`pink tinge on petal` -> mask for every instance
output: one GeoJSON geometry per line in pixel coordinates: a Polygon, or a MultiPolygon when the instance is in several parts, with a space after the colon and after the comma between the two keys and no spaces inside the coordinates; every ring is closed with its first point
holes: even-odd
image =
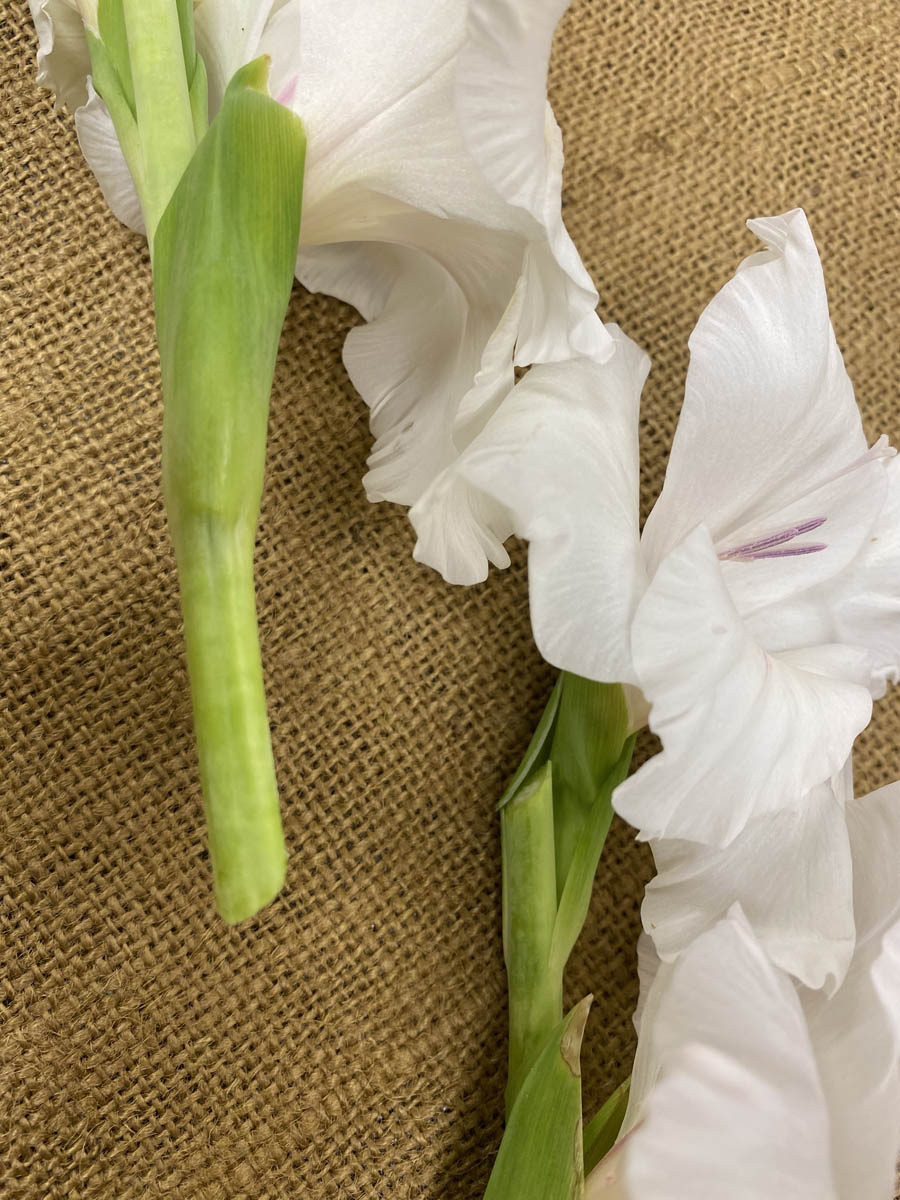
{"type": "Polygon", "coordinates": [[[287,108],[291,107],[295,98],[299,81],[299,76],[295,74],[281,89],[275,97],[276,102],[287,108]]]}
{"type": "Polygon", "coordinates": [[[804,543],[794,546],[785,545],[798,536],[816,529],[826,523],[827,517],[818,517],[794,525],[782,531],[756,539],[738,546],[718,552],[717,557],[721,560],[748,560],[795,556],[814,553],[826,549],[828,544],[816,543],[804,543]]]}

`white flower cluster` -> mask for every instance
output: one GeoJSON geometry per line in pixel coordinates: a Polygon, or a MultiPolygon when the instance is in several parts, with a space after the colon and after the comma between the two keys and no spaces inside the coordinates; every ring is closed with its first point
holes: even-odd
{"type": "Polygon", "coordinates": [[[853,394],[831,327],[820,263],[805,216],[799,211],[750,223],[767,248],[746,260],[701,316],[694,332],[682,411],[661,496],[639,535],[637,405],[649,364],[642,352],[613,326],[616,353],[605,365],[580,360],[534,369],[510,396],[463,458],[463,474],[508,510],[515,530],[528,539],[532,618],[537,643],[551,663],[596,679],[624,681],[640,691],[664,748],[616,791],[614,806],[651,843],[658,871],[645,896],[640,1042],[624,1136],[588,1181],[588,1197],[890,1200],[900,1133],[900,784],[854,800],[849,754],[878,697],[900,672],[900,465],[884,438],[868,449],[853,394]]]}
{"type": "Polygon", "coordinates": [[[637,689],[664,748],[615,792],[614,806],[651,844],[658,870],[645,899],[639,1050],[622,1140],[588,1180],[588,1197],[891,1200],[900,1139],[900,783],[854,800],[850,759],[853,741],[869,721],[872,703],[900,673],[900,463],[883,438],[868,449],[853,394],[831,327],[820,263],[805,216],[798,211],[750,223],[767,248],[747,259],[703,313],[693,334],[684,401],[662,493],[642,532],[638,520],[638,403],[649,360],[614,326],[615,354],[604,364],[580,360],[534,368],[514,390],[460,462],[465,477],[507,509],[515,531],[527,539],[533,628],[544,657],[564,669],[637,689]]]}
{"type": "MultiPolygon", "coordinates": [[[[701,316],[693,335],[683,408],[663,491],[642,533],[639,524],[638,401],[650,363],[633,341],[595,316],[597,294],[561,222],[561,136],[546,101],[546,71],[553,30],[568,0],[201,0],[196,34],[208,71],[213,113],[235,68],[264,52],[272,56],[271,93],[302,116],[309,143],[297,278],[353,304],[366,320],[347,337],[344,363],[370,409],[375,442],[365,482],[370,497],[411,505],[417,556],[455,583],[474,583],[509,560],[502,544],[513,531],[528,540],[532,627],[549,662],[595,680],[624,682],[664,748],[616,792],[615,807],[651,844],[659,872],[645,899],[640,1045],[625,1135],[586,1183],[589,1197],[890,1200],[900,1133],[900,795],[897,784],[853,800],[850,752],[877,699],[900,673],[900,466],[884,439],[869,448],[830,322],[820,262],[803,212],[750,222],[766,248],[746,260],[701,316]],[[532,368],[514,387],[515,367],[532,368]]],[[[83,27],[69,0],[29,0],[40,37],[39,77],[75,110],[80,142],[115,213],[138,230],[142,214],[106,108],[91,86],[83,27]]]]}

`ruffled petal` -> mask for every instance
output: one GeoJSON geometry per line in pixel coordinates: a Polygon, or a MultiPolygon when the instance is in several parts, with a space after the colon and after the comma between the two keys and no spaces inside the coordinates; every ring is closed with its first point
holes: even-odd
{"type": "Polygon", "coordinates": [[[481,443],[479,435],[514,386],[512,356],[524,292],[521,278],[505,313],[489,338],[473,383],[459,402],[453,426],[453,441],[460,450],[460,456],[439,474],[410,510],[409,516],[418,537],[413,554],[415,560],[437,569],[448,583],[469,585],[486,580],[490,563],[503,569],[510,563],[503,544],[513,531],[512,519],[504,506],[487,493],[472,485],[465,475],[465,464],[481,443]]]}
{"type": "Polygon", "coordinates": [[[639,986],[639,998],[632,1019],[635,1030],[640,1036],[643,1019],[648,1006],[648,999],[661,965],[660,956],[649,934],[643,930],[638,938],[636,951],[639,986]]]}
{"type": "MultiPolygon", "coordinates": [[[[466,256],[498,293],[505,288],[503,311],[524,263],[525,297],[515,348],[517,364],[564,359],[579,351],[608,357],[613,347],[595,312],[596,292],[562,226],[560,213],[562,157],[551,145],[541,180],[549,190],[544,206],[560,228],[550,229],[550,216],[541,224],[492,185],[463,136],[457,114],[457,66],[466,36],[466,5],[458,0],[391,0],[376,6],[355,0],[310,0],[304,6],[296,84],[291,103],[303,120],[309,137],[301,242],[306,245],[373,237],[413,244],[401,226],[388,227],[367,208],[335,205],[335,196],[360,192],[463,225],[473,233],[473,245],[466,256]],[[478,261],[479,230],[517,241],[517,275],[504,282],[478,261]],[[368,232],[358,232],[361,220],[368,232]]],[[[446,229],[435,223],[428,252],[441,256],[446,229]]],[[[272,43],[273,75],[279,71],[279,46],[272,43]]]]}
{"type": "Polygon", "coordinates": [[[480,227],[434,217],[380,197],[372,205],[348,188],[333,200],[331,218],[342,207],[349,219],[353,211],[367,214],[355,222],[359,236],[397,238],[393,244],[367,241],[300,248],[297,271],[303,283],[353,302],[370,321],[349,334],[343,356],[349,375],[371,410],[371,426],[376,438],[364,484],[371,500],[385,499],[415,506],[411,516],[418,535],[416,558],[436,568],[452,583],[472,583],[486,577],[489,562],[504,567],[509,561],[502,544],[512,527],[493,500],[475,494],[457,470],[459,457],[514,385],[513,356],[523,293],[521,242],[480,227]]]}
{"type": "Polygon", "coordinates": [[[641,688],[651,704],[650,725],[663,741],[663,750],[622,785],[613,796],[616,811],[640,830],[642,839],[674,837],[716,846],[727,846],[753,817],[792,807],[814,787],[837,773],[849,756],[853,740],[869,721],[872,700],[864,685],[868,669],[866,653],[841,646],[816,647],[775,656],[767,654],[749,635],[729,596],[709,534],[701,525],[662,562],[637,610],[632,629],[632,653],[641,688]]]}
{"type": "Polygon", "coordinates": [[[368,321],[374,320],[384,309],[407,261],[407,252],[402,248],[376,242],[348,242],[335,245],[313,246],[301,250],[297,256],[296,277],[311,293],[323,292],[353,306],[368,321]]]}
{"type": "Polygon", "coordinates": [[[662,493],[645,529],[645,549],[654,565],[698,523],[705,523],[718,547],[746,526],[780,530],[779,514],[838,475],[867,452],[854,394],[831,328],[821,264],[804,214],[798,209],[784,215],[748,223],[769,248],[748,258],[702,314],[690,340],[691,356],[684,401],[662,493]]]}
{"type": "Polygon", "coordinates": [[[726,850],[666,838],[652,845],[658,873],[648,886],[642,909],[643,924],[664,960],[671,961],[705,930],[724,917],[734,903],[739,903],[756,937],[773,963],[814,989],[826,987],[832,993],[845,976],[854,947],[855,933],[852,900],[852,864],[843,803],[852,793],[849,764],[838,778],[813,789],[796,808],[786,809],[751,820],[726,850]]]}
{"type": "Polygon", "coordinates": [[[54,92],[58,106],[66,106],[73,112],[88,101],[87,79],[91,70],[90,58],[81,15],[62,0],[29,0],[29,6],[38,37],[37,84],[54,92]]]}
{"type": "Polygon", "coordinates": [[[646,355],[615,326],[607,327],[617,352],[605,365],[587,358],[533,368],[499,409],[461,461],[461,469],[471,484],[492,497],[509,512],[515,532],[529,541],[529,582],[532,625],[539,650],[551,664],[597,680],[637,682],[630,658],[629,631],[632,615],[646,582],[639,548],[637,415],[641,390],[650,365],[646,355]]]}
{"type": "Polygon", "coordinates": [[[518,363],[545,362],[578,353],[607,359],[613,349],[595,312],[598,295],[564,226],[561,214],[563,151],[560,131],[546,100],[546,79],[553,34],[569,0],[470,0],[466,40],[460,52],[457,70],[457,103],[466,144],[487,179],[505,200],[529,213],[537,224],[532,268],[534,283],[526,310],[530,318],[520,340],[518,363]],[[550,332],[553,325],[563,323],[566,328],[550,332]],[[565,356],[555,348],[566,346],[565,356]]]}
{"type": "Polygon", "coordinates": [[[294,21],[292,2],[274,12],[268,29],[283,23],[285,37],[264,33],[260,47],[272,53],[274,79],[305,124],[308,142],[298,274],[306,284],[351,300],[371,323],[350,333],[344,355],[348,373],[370,408],[376,440],[365,482],[368,497],[410,504],[418,537],[415,554],[455,583],[484,579],[489,565],[509,562],[502,544],[512,528],[502,504],[470,487],[458,461],[512,388],[514,362],[566,359],[581,336],[576,331],[597,325],[590,300],[591,320],[567,308],[567,275],[546,245],[546,230],[492,186],[464,140],[456,110],[457,62],[467,35],[465,0],[302,0],[302,21],[294,21]],[[400,252],[384,258],[362,251],[360,284],[352,280],[354,251],[374,242],[393,244],[400,252]]]}
{"type": "Polygon", "coordinates": [[[412,504],[453,457],[452,426],[457,403],[476,371],[478,347],[466,339],[467,307],[463,295],[447,272],[427,257],[409,254],[381,314],[370,323],[353,329],[345,342],[344,361],[352,382],[371,408],[370,424],[377,438],[364,484],[370,499],[412,504]]]}
{"type": "Polygon", "coordinates": [[[615,1148],[613,1165],[600,1163],[596,1182],[614,1173],[614,1183],[588,1182],[585,1193],[588,1200],[613,1195],[614,1184],[629,1200],[720,1200],[758,1200],[762,1197],[789,1197],[793,1200],[837,1200],[830,1164],[827,1109],[801,1007],[790,980],[770,964],[738,909],[697,939],[671,969],[650,1030],[645,1017],[641,1039],[652,1039],[660,1081],[640,1100],[637,1122],[629,1109],[630,1132],[615,1148]]]}
{"type": "Polygon", "coordinates": [[[74,113],[78,140],[85,158],[97,179],[104,197],[114,215],[125,225],[141,235],[146,235],[146,228],[140,203],[129,168],[121,149],[111,116],[104,102],[94,90],[92,80],[87,78],[87,102],[74,113]]]}
{"type": "Polygon", "coordinates": [[[880,1200],[893,1194],[900,1140],[900,924],[900,784],[895,783],[848,805],[847,814],[854,867],[854,901],[858,931],[858,948],[843,985],[831,1000],[817,992],[802,992],[804,1009],[831,1115],[832,1156],[842,1200],[880,1200]]]}

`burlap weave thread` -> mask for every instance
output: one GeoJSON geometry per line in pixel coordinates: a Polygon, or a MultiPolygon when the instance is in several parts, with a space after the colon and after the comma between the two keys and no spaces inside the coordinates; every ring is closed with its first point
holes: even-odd
{"type": "MultiPolygon", "coordinates": [[[[359,487],[369,443],[365,412],[340,363],[341,343],[356,314],[334,301],[295,290],[277,367],[258,558],[259,611],[273,734],[291,858],[286,893],[249,927],[229,931],[212,913],[172,558],[159,491],[160,399],[146,246],[111,217],[78,150],[72,121],[33,86],[35,41],[24,0],[7,0],[0,21],[0,561],[2,616],[0,875],[0,1194],[11,1200],[164,1197],[198,1200],[360,1197],[478,1200],[502,1131],[505,1025],[495,800],[527,740],[553,678],[530,644],[523,553],[482,587],[457,591],[411,560],[412,534],[400,509],[368,505],[359,487]]],[[[752,245],[743,220],[802,204],[822,250],[835,324],[870,432],[900,436],[900,180],[900,7],[869,0],[574,0],[555,49],[551,95],[567,141],[566,221],[601,291],[601,312],[641,341],[654,360],[642,417],[646,505],[658,491],[679,403],[688,335],[702,307],[752,245]]],[[[629,1071],[638,906],[650,861],[616,824],[571,976],[570,995],[596,994],[585,1053],[586,1109],[591,1111],[629,1071]]],[[[900,696],[883,702],[858,751],[858,791],[900,776],[900,696]]]]}

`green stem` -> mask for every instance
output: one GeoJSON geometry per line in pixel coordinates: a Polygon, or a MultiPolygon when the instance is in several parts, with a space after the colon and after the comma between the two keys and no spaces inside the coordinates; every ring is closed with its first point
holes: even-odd
{"type": "Polygon", "coordinates": [[[157,226],[196,147],[195,123],[185,62],[181,19],[176,0],[122,0],[135,102],[135,110],[143,163],[141,200],[151,248],[157,226]]]}
{"type": "Polygon", "coordinates": [[[178,565],[198,751],[211,858],[218,908],[225,920],[234,923],[253,915],[279,892],[284,882],[286,860],[267,717],[255,609],[252,539],[216,517],[199,518],[172,530],[178,565]]]}
{"type": "Polygon", "coordinates": [[[548,763],[501,808],[501,845],[503,880],[503,935],[509,998],[509,1064],[506,1105],[508,1115],[525,1080],[541,1049],[562,1018],[562,972],[551,967],[551,948],[557,907],[554,844],[554,823],[551,769],[548,763]]]}
{"type": "Polygon", "coordinates": [[[612,1148],[618,1137],[627,1110],[632,1079],[630,1075],[615,1089],[589,1123],[585,1126],[583,1135],[584,1171],[587,1176],[612,1148]]]}

